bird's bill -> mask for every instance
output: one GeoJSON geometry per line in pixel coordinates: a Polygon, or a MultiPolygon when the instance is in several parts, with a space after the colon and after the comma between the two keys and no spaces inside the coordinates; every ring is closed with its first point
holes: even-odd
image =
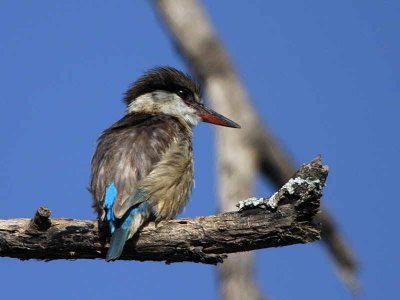
{"type": "Polygon", "coordinates": [[[202,106],[198,108],[197,113],[197,114],[204,122],[211,123],[217,125],[235,128],[240,128],[240,125],[220,114],[202,105],[202,106]]]}

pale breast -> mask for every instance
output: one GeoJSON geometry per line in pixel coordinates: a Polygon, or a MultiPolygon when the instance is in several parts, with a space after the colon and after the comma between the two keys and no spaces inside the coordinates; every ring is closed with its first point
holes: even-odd
{"type": "Polygon", "coordinates": [[[191,138],[187,136],[178,136],[171,144],[169,150],[164,154],[163,158],[146,178],[141,186],[150,197],[150,201],[157,220],[173,218],[184,208],[190,196],[193,186],[193,160],[191,138]]]}

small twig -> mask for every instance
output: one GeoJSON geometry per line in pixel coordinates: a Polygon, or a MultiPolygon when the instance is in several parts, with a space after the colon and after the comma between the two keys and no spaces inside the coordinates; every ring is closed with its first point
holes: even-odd
{"type": "Polygon", "coordinates": [[[39,207],[39,208],[32,219],[31,220],[29,224],[29,229],[42,231],[46,230],[51,227],[51,222],[50,218],[51,212],[47,207],[39,207]]]}

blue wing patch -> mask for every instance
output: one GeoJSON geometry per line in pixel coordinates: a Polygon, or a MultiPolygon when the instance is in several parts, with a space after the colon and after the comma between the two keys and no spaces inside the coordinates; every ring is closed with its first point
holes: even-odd
{"type": "Polygon", "coordinates": [[[107,188],[106,190],[105,197],[106,219],[108,222],[110,229],[111,233],[114,233],[116,224],[115,225],[116,221],[115,216],[113,212],[113,206],[117,197],[117,195],[118,191],[113,181],[107,188]]]}

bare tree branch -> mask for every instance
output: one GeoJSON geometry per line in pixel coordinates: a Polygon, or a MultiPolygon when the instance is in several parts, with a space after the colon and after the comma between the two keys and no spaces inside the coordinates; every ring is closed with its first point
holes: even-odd
{"type": "MultiPolygon", "coordinates": [[[[215,109],[237,121],[243,128],[239,131],[221,131],[217,129],[217,136],[219,167],[221,177],[220,188],[221,209],[228,212],[239,197],[246,197],[251,194],[255,174],[254,170],[258,170],[277,186],[283,185],[295,170],[294,164],[272,134],[269,129],[262,125],[258,116],[251,106],[248,96],[235,71],[227,53],[198,2],[194,0],[155,0],[159,12],[171,33],[177,47],[197,76],[202,80],[212,105],[215,109]]],[[[323,240],[342,276],[344,282],[352,288],[357,281],[356,277],[357,263],[350,249],[339,232],[328,211],[324,209],[320,217],[324,229],[329,230],[323,234],[323,240]]],[[[235,286],[237,297],[226,297],[226,299],[240,299],[240,291],[253,288],[251,272],[246,268],[252,268],[252,263],[248,262],[241,264],[245,269],[236,268],[236,272],[242,273],[248,280],[241,285],[238,281],[228,285],[235,286]]],[[[230,269],[226,262],[222,267],[230,269]]],[[[252,260],[251,256],[247,256],[245,260],[252,260]]],[[[227,271],[222,273],[227,274],[232,273],[227,271]]],[[[255,296],[250,299],[261,298],[255,296]]]]}
{"type": "MultiPolygon", "coordinates": [[[[192,219],[181,219],[160,222],[156,227],[153,222],[144,227],[135,239],[128,242],[120,259],[127,260],[179,262],[188,261],[215,264],[226,258],[226,254],[257,249],[312,242],[320,239],[320,229],[313,218],[318,211],[323,188],[328,171],[327,166],[323,166],[318,158],[308,164],[304,165],[289,182],[270,198],[252,198],[239,202],[240,211],[192,219]],[[271,207],[271,201],[278,201],[279,205],[276,209],[271,207]]],[[[0,256],[26,259],[50,260],[57,259],[92,259],[105,257],[108,245],[106,238],[99,233],[96,220],[50,219],[50,211],[46,208],[40,208],[33,219],[14,219],[0,220],[0,256]]]]}

